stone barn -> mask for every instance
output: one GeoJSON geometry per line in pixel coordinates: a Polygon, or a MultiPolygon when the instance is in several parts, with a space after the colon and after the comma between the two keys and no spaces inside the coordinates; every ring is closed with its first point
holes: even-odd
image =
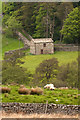
{"type": "Polygon", "coordinates": [[[30,53],[33,54],[37,55],[42,54],[50,54],[54,53],[54,47],[53,40],[50,38],[43,38],[39,39],[32,39],[30,45],[30,53]]]}

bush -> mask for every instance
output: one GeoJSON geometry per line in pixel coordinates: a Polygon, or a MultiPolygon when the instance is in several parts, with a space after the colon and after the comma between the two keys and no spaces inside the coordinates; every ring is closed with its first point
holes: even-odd
{"type": "Polygon", "coordinates": [[[30,90],[26,88],[20,88],[18,91],[19,94],[30,94],[30,90]]]}
{"type": "Polygon", "coordinates": [[[58,83],[60,88],[63,84],[64,88],[65,86],[69,87],[73,87],[71,88],[76,87],[77,89],[78,85],[78,66],[77,62],[71,62],[73,63],[69,63],[65,65],[60,66],[59,71],[57,77],[57,78],[59,82],[58,83]]]}
{"type": "Polygon", "coordinates": [[[11,91],[11,89],[7,87],[1,87],[0,90],[2,93],[10,93],[11,91]]]}
{"type": "Polygon", "coordinates": [[[11,60],[11,57],[8,61],[8,59],[3,61],[2,64],[2,83],[5,84],[17,83],[18,84],[25,84],[25,83],[29,84],[31,74],[29,74],[31,73],[27,71],[27,69],[20,66],[20,62],[19,59],[15,58],[17,59],[13,59],[13,57],[11,60]]]}
{"type": "Polygon", "coordinates": [[[31,88],[31,93],[29,94],[35,95],[33,94],[42,95],[43,94],[43,90],[39,87],[35,87],[37,88],[31,88]]]}
{"type": "Polygon", "coordinates": [[[6,93],[5,92],[4,97],[8,98],[8,93],[6,93]]]}
{"type": "Polygon", "coordinates": [[[66,86],[66,82],[64,81],[55,79],[54,81],[53,79],[53,82],[54,86],[58,88],[59,87],[65,87],[66,86]]]}

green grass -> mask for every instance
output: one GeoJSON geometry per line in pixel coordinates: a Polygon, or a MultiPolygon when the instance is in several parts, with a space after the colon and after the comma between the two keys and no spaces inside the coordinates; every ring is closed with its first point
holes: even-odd
{"type": "MultiPolygon", "coordinates": [[[[12,38],[8,38],[4,36],[3,35],[2,42],[2,57],[6,51],[14,50],[15,49],[19,49],[19,40],[12,38]]],[[[20,41],[20,47],[21,49],[24,45],[22,41],[20,41]]]]}
{"type": "Polygon", "coordinates": [[[60,104],[64,104],[69,105],[67,104],[73,105],[77,105],[78,103],[78,98],[79,97],[75,98],[76,95],[77,97],[78,91],[77,89],[73,90],[75,89],[61,90],[57,88],[53,91],[48,90],[44,89],[44,94],[42,95],[37,96],[39,95],[20,95],[18,92],[19,86],[9,86],[11,89],[11,93],[7,95],[9,96],[7,97],[3,96],[6,94],[2,94],[2,102],[15,102],[30,103],[46,103],[47,99],[48,101],[48,103],[60,104]],[[70,96],[68,98],[68,94],[72,96],[70,96]],[[59,101],[56,101],[57,100],[59,101]]]}
{"type": "Polygon", "coordinates": [[[54,57],[58,59],[59,63],[59,65],[68,64],[66,63],[71,63],[72,61],[76,61],[76,60],[78,57],[78,52],[76,51],[74,52],[70,51],[72,52],[58,51],[53,54],[41,55],[27,55],[21,59],[25,62],[22,66],[26,68],[33,73],[34,73],[36,68],[43,60],[53,58],[54,57]]]}
{"type": "MultiPolygon", "coordinates": [[[[2,37],[0,32],[0,59],[2,59],[2,37]]],[[[2,1],[0,0],[0,15],[2,12],[2,1]]],[[[2,26],[2,16],[0,16],[0,30],[2,26]]]]}

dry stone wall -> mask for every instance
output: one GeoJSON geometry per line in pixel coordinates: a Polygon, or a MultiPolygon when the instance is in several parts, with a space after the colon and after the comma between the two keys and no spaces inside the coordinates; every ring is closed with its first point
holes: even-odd
{"type": "Polygon", "coordinates": [[[20,37],[18,38],[23,41],[25,47],[26,45],[29,46],[30,46],[30,41],[19,32],[17,30],[16,34],[20,37]]]}
{"type": "Polygon", "coordinates": [[[51,103],[51,104],[37,103],[1,103],[2,111],[4,111],[8,113],[17,113],[22,112],[26,114],[39,113],[37,114],[43,113],[47,113],[49,114],[54,113],[62,113],[68,115],[75,115],[79,113],[80,113],[80,106],[76,105],[69,105],[55,104],[51,103]]]}
{"type": "Polygon", "coordinates": [[[54,50],[57,51],[78,51],[78,44],[77,46],[72,44],[54,44],[54,50]]]}
{"type": "MultiPolygon", "coordinates": [[[[76,46],[72,44],[54,44],[54,52],[57,51],[80,51],[78,46],[76,46]]],[[[24,47],[19,49],[7,51],[6,50],[5,55],[13,54],[15,52],[20,50],[21,51],[25,50],[31,47],[28,45],[30,44],[26,45],[28,44],[24,45],[24,47]]]]}
{"type": "Polygon", "coordinates": [[[5,56],[10,55],[18,51],[21,51],[26,50],[30,47],[28,46],[24,47],[19,49],[7,51],[5,52],[5,56]]]}

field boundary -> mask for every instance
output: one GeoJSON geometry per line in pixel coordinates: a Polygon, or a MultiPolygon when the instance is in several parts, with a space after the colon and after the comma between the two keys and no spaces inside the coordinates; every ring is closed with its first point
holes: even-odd
{"type": "Polygon", "coordinates": [[[54,51],[78,51],[78,45],[70,44],[54,44],[54,51]]]}
{"type": "MultiPolygon", "coordinates": [[[[78,46],[71,44],[54,44],[54,51],[78,51],[78,46]]],[[[7,51],[6,51],[4,55],[7,56],[5,55],[10,55],[17,51],[21,51],[29,49],[30,47],[26,45],[25,47],[18,49],[7,51]]]]}
{"type": "Polygon", "coordinates": [[[2,111],[4,111],[8,113],[18,113],[22,112],[26,114],[32,114],[36,113],[40,114],[44,114],[49,113],[47,114],[58,113],[68,115],[75,115],[79,113],[80,113],[80,105],[70,105],[56,104],[50,103],[52,104],[48,104],[44,103],[46,104],[42,103],[0,103],[1,105],[0,106],[2,107],[2,111]]]}

